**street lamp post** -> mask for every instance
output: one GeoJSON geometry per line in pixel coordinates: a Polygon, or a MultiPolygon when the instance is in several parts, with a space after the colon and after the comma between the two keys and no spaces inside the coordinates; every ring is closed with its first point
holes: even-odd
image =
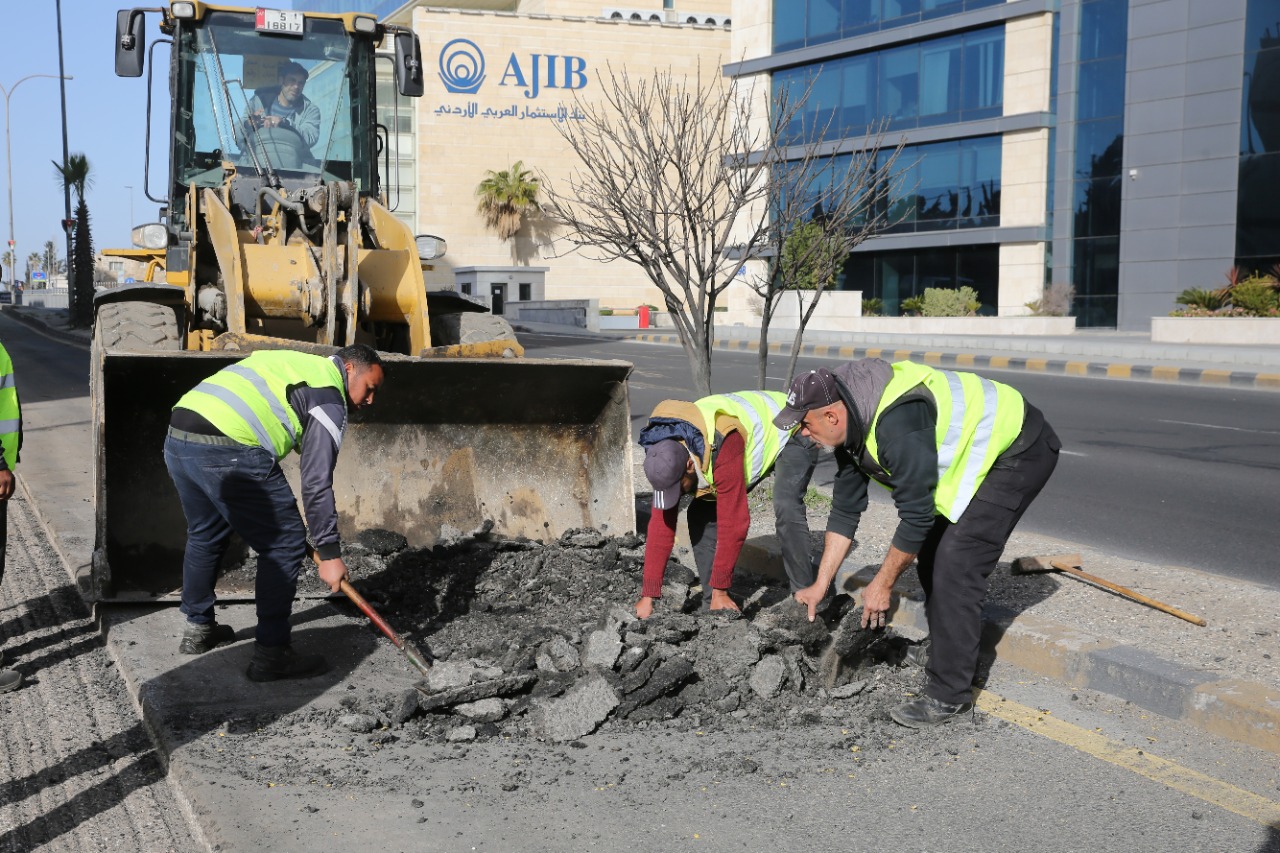
{"type": "Polygon", "coordinates": [[[12,186],[10,131],[10,97],[17,87],[27,80],[39,77],[65,80],[74,79],[70,76],[43,74],[31,74],[20,79],[7,89],[0,83],[0,93],[3,93],[5,101],[5,132],[6,166],[8,189],[9,223],[9,247],[13,261],[10,268],[10,277],[9,286],[11,294],[15,290],[17,253],[14,229],[14,220],[12,186]]]}

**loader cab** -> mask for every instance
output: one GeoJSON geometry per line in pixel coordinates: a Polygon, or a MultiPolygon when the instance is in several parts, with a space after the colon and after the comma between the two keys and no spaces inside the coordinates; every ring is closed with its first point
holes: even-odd
{"type": "Polygon", "coordinates": [[[262,30],[254,12],[209,11],[201,20],[179,21],[174,37],[173,63],[174,101],[171,158],[172,196],[180,196],[188,187],[218,187],[225,181],[228,164],[235,169],[235,183],[293,190],[334,181],[351,181],[359,194],[376,193],[376,172],[373,85],[374,40],[368,35],[347,32],[343,20],[294,15],[303,32],[283,35],[273,30],[262,30]],[[291,110],[280,101],[300,76],[304,83],[291,110]]]}

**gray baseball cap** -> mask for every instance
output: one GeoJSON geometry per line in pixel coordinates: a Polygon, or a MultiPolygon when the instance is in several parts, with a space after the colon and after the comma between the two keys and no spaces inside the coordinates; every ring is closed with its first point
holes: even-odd
{"type": "Polygon", "coordinates": [[[684,444],[674,439],[666,439],[647,446],[644,467],[645,474],[654,489],[652,508],[657,509],[668,509],[678,505],[681,495],[681,480],[686,471],[690,455],[684,444]]]}

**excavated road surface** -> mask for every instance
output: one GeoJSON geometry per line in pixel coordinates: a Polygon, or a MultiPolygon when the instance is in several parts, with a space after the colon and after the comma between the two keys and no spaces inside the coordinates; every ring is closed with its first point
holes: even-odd
{"type": "Polygon", "coordinates": [[[4,642],[5,667],[22,672],[25,682],[15,691],[0,695],[0,853],[21,853],[38,850],[77,851],[190,851],[205,848],[188,820],[162,763],[83,601],[76,592],[25,500],[19,494],[10,501],[6,571],[0,589],[0,641],[4,642]]]}

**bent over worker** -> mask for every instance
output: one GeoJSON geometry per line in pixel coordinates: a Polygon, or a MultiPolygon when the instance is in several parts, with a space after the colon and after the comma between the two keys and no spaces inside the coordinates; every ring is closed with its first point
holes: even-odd
{"type": "Polygon", "coordinates": [[[322,655],[298,655],[292,650],[289,617],[309,534],[321,579],[336,593],[348,572],[341,556],[332,478],[347,423],[348,407],[369,407],[383,382],[382,362],[376,351],[365,345],[352,345],[329,357],[282,350],[256,352],[214,374],[181,398],[173,411],[164,450],[166,465],[176,487],[188,525],[184,562],[181,611],[188,621],[178,651],[197,655],[235,638],[231,627],[217,624],[214,613],[216,570],[234,531],[257,553],[255,649],[246,674],[254,682],[314,676],[328,668],[322,655]],[[279,462],[296,449],[299,453],[305,526],[279,462]]]}
{"type": "Polygon", "coordinates": [[[838,469],[817,582],[794,597],[809,607],[810,620],[850,549],[860,517],[868,505],[867,486],[872,479],[891,490],[900,520],[882,567],[863,591],[862,627],[884,627],[895,581],[917,557],[931,638],[923,696],[891,710],[893,720],[908,727],[930,727],[971,711],[971,686],[978,662],[982,604],[989,579],[1017,522],[1052,474],[1062,444],[1039,410],[1009,386],[969,373],[946,371],[911,363],[866,359],[796,375],[791,384],[786,407],[773,421],[779,429],[799,428],[821,445],[835,449],[838,469]]]}
{"type": "Polygon", "coordinates": [[[638,440],[646,450],[645,473],[654,489],[652,511],[648,528],[642,592],[635,611],[641,619],[651,615],[655,599],[660,598],[665,568],[673,547],[681,495],[694,493],[687,515],[691,544],[704,594],[703,609],[739,611],[728,594],[735,566],[750,526],[747,493],[776,466],[774,501],[777,532],[784,546],[784,565],[794,591],[811,585],[814,577],[803,497],[815,465],[818,448],[806,438],[798,438],[771,423],[786,401],[780,392],[744,391],[706,397],[694,402],[667,400],[656,406],[638,440]]]}
{"type": "MultiPolygon", "coordinates": [[[[3,578],[7,545],[7,527],[8,503],[16,488],[15,470],[22,443],[22,425],[21,410],[12,362],[6,349],[0,343],[0,582],[3,578]]],[[[22,682],[22,676],[18,671],[0,669],[0,693],[8,692],[17,688],[22,682]]],[[[4,663],[4,655],[0,650],[0,664],[4,663]]]]}

